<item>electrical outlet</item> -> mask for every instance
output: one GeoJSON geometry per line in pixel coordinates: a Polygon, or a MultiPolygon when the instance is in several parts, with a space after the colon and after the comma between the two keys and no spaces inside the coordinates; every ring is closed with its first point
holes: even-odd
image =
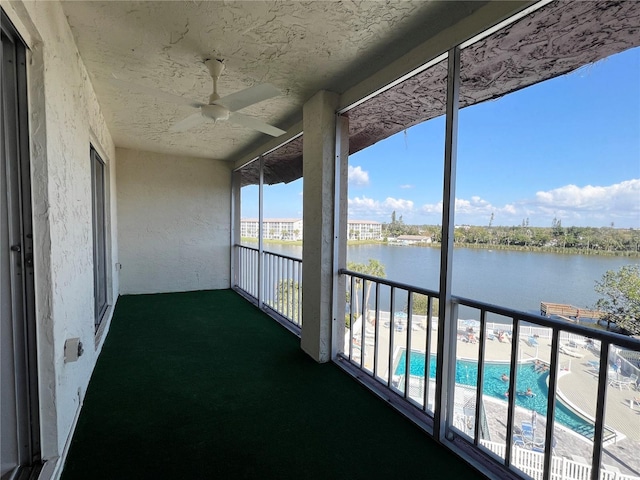
{"type": "Polygon", "coordinates": [[[77,361],[80,356],[84,353],[83,345],[79,338],[70,338],[65,341],[64,352],[64,359],[65,363],[73,362],[77,361]]]}

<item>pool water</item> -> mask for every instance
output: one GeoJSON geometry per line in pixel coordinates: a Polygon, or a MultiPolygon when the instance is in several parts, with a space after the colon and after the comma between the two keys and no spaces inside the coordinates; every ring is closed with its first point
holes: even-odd
{"type": "MultiPolygon", "coordinates": [[[[517,365],[516,388],[516,405],[528,409],[533,410],[546,417],[548,389],[546,382],[549,372],[536,372],[532,363],[525,363],[517,365]],[[528,396],[524,394],[530,387],[532,396],[528,396]]],[[[508,380],[503,382],[502,375],[510,376],[510,365],[502,363],[485,363],[483,393],[490,396],[507,401],[508,380]]],[[[556,421],[589,439],[593,439],[594,427],[592,423],[578,415],[571,410],[558,399],[556,403],[555,414],[556,421]]],[[[459,360],[456,363],[456,383],[476,387],[477,383],[477,363],[459,360]]],[[[410,375],[423,377],[425,369],[425,354],[417,352],[412,352],[410,358],[410,375]]],[[[394,375],[404,375],[406,370],[406,353],[404,349],[400,355],[400,359],[394,375]]],[[[436,356],[430,355],[429,372],[430,378],[435,378],[436,364],[436,356]]]]}

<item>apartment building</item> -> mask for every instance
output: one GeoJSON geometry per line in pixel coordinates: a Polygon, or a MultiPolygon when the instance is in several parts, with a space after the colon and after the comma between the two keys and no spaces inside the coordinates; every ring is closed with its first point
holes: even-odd
{"type": "MultiPolygon", "coordinates": [[[[263,238],[273,240],[302,240],[303,224],[302,219],[273,218],[273,219],[263,219],[263,238]]],[[[241,237],[248,238],[258,238],[259,232],[259,223],[258,219],[242,219],[240,224],[241,230],[241,237]]]]}
{"type": "Polygon", "coordinates": [[[348,239],[351,240],[378,240],[382,238],[382,225],[380,222],[355,220],[349,220],[347,225],[348,239]]]}
{"type": "MultiPolygon", "coordinates": [[[[302,240],[303,236],[303,228],[302,219],[266,219],[263,221],[264,227],[264,231],[263,238],[275,240],[302,240]]],[[[377,240],[381,239],[382,224],[380,222],[370,221],[350,220],[348,223],[348,236],[349,240],[377,240]]],[[[259,230],[259,224],[258,219],[242,219],[240,224],[241,230],[241,237],[248,238],[258,238],[259,230]]]]}

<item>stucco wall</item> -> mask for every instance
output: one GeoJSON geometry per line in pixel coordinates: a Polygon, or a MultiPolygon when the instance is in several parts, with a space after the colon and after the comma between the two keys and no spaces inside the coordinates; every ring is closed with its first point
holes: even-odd
{"type": "Polygon", "coordinates": [[[230,200],[231,166],[221,161],[181,157],[117,148],[117,188],[120,260],[122,266],[120,273],[121,294],[167,292],[230,288],[230,200]]]}
{"type": "MultiPolygon", "coordinates": [[[[77,51],[72,34],[60,5],[56,2],[38,2],[12,3],[2,2],[2,6],[30,48],[27,68],[29,80],[29,109],[35,251],[34,259],[35,273],[39,384],[43,459],[52,459],[63,454],[102,343],[96,343],[94,330],[92,222],[89,148],[92,143],[106,161],[109,177],[115,178],[115,149],[85,68],[77,51]],[[84,345],[84,354],[77,362],[64,364],[64,340],[79,336],[84,345]]],[[[112,282],[109,286],[109,302],[112,306],[118,291],[117,273],[112,270],[117,257],[114,183],[110,187],[108,215],[111,226],[109,272],[112,282]]],[[[103,321],[109,323],[111,310],[103,321]]]]}

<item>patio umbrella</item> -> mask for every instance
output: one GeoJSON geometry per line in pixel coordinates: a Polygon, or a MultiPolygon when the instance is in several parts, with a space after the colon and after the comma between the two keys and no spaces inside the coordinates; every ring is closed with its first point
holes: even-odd
{"type": "Polygon", "coordinates": [[[460,323],[465,327],[478,328],[480,327],[480,322],[476,320],[472,319],[467,319],[469,320],[464,320],[460,323]]]}
{"type": "Polygon", "coordinates": [[[403,312],[394,312],[394,320],[398,322],[396,323],[400,325],[404,324],[407,320],[407,314],[403,312]]]}

